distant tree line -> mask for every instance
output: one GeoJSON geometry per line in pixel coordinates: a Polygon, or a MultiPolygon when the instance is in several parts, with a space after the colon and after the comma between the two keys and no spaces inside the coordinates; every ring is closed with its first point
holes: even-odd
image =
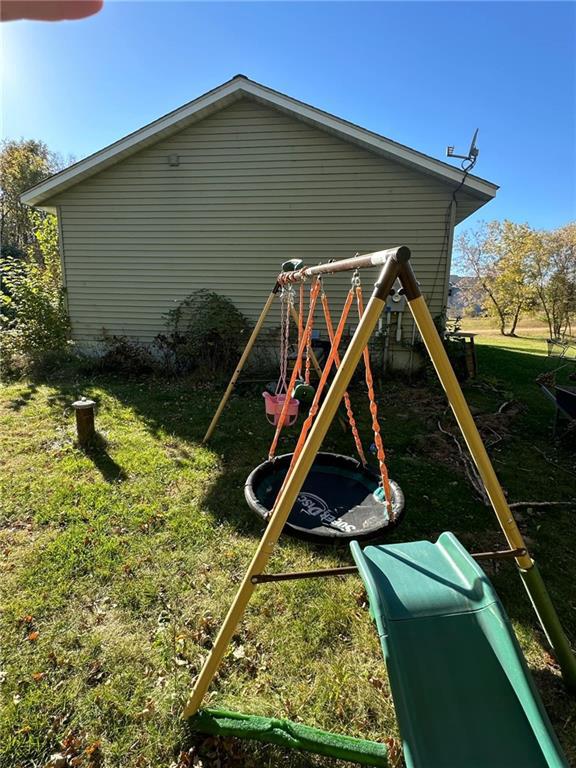
{"type": "Polygon", "coordinates": [[[547,323],[551,339],[572,335],[576,324],[576,221],[553,230],[537,230],[526,224],[517,224],[508,220],[484,223],[476,230],[462,233],[457,241],[457,267],[468,275],[461,288],[460,305],[477,306],[480,301],[485,311],[497,320],[501,334],[514,336],[521,316],[528,313],[540,315],[547,323]]]}

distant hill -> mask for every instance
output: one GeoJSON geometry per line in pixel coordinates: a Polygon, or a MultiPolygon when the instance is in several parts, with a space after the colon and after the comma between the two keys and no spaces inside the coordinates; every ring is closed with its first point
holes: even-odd
{"type": "Polygon", "coordinates": [[[484,314],[483,305],[483,297],[482,290],[478,287],[476,278],[469,276],[462,276],[455,274],[450,274],[450,287],[448,301],[448,308],[451,314],[457,314],[473,316],[479,316],[484,314]]]}

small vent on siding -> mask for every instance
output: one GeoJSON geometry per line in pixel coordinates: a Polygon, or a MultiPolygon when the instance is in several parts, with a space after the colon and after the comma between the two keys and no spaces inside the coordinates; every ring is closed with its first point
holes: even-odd
{"type": "Polygon", "coordinates": [[[178,154],[172,154],[168,156],[168,162],[171,167],[175,167],[179,166],[180,162],[180,158],[178,154]]]}

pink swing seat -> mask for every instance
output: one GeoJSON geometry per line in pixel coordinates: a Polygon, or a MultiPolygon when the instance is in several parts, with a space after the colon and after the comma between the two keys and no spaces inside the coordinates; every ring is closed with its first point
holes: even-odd
{"type": "MultiPolygon", "coordinates": [[[[275,427],[278,423],[284,404],[286,398],[286,394],[271,395],[268,391],[262,392],[265,402],[266,419],[275,427]]],[[[291,426],[296,420],[298,416],[299,405],[299,401],[290,397],[284,426],[291,426]]]]}

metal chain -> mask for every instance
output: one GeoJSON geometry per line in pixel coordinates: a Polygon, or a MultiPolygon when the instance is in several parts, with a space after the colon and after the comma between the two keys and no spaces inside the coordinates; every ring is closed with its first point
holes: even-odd
{"type": "Polygon", "coordinates": [[[292,286],[282,288],[281,297],[281,314],[280,345],[280,370],[279,377],[275,392],[276,395],[287,392],[287,377],[288,355],[290,324],[290,311],[292,286]]]}
{"type": "MultiPolygon", "coordinates": [[[[310,385],[311,362],[312,340],[312,334],[314,317],[312,316],[311,322],[308,324],[306,340],[305,372],[304,378],[306,385],[310,385]]],[[[321,281],[317,279],[311,286],[310,292],[311,296],[315,290],[317,296],[322,286],[321,281]]]]}
{"type": "MultiPolygon", "coordinates": [[[[305,301],[304,280],[302,280],[299,287],[299,297],[298,320],[298,337],[297,350],[299,350],[301,345],[304,329],[304,307],[305,301]]],[[[302,357],[298,356],[296,363],[298,371],[298,377],[301,377],[302,373],[302,357]]]]}

